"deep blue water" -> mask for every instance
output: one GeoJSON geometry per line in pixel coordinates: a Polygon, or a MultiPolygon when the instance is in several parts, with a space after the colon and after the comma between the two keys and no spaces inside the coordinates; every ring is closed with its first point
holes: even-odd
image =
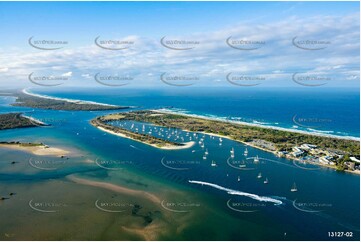
{"type": "MultiPolygon", "coordinates": [[[[214,195],[224,213],[229,213],[240,219],[272,228],[280,237],[271,234],[269,240],[283,238],[283,233],[287,232],[289,236],[298,235],[287,239],[297,239],[328,240],[327,231],[353,231],[355,239],[359,238],[359,213],[360,181],[358,175],[341,173],[330,169],[296,164],[291,161],[276,157],[271,154],[224,138],[220,147],[218,138],[205,135],[182,132],[178,135],[187,141],[191,138],[198,143],[190,149],[173,151],[157,149],[144,144],[105,133],[91,126],[88,122],[94,117],[115,111],[97,112],[80,112],[52,111],[8,106],[10,99],[6,101],[0,99],[0,112],[23,111],[28,115],[48,123],[53,126],[0,131],[0,141],[18,140],[43,142],[52,146],[60,146],[65,144],[88,152],[89,158],[93,160],[100,157],[124,162],[121,166],[161,181],[188,186],[214,195]],[[194,184],[189,184],[189,180],[204,181],[235,190],[281,200],[283,204],[278,206],[268,203],[261,202],[241,196],[235,196],[211,187],[194,184]],[[227,205],[227,201],[251,205],[233,208],[245,210],[258,210],[251,215],[231,210],[227,205]],[[240,161],[246,161],[248,169],[236,169],[240,161]],[[290,188],[295,181],[299,189],[297,193],[290,192],[290,188]],[[235,159],[229,159],[232,146],[235,152],[235,159]],[[260,157],[260,162],[256,165],[251,157],[260,157]],[[206,159],[202,159],[207,148],[209,153],[206,159]],[[296,209],[295,205],[302,209],[315,212],[307,212],[296,209]],[[244,151],[247,147],[249,156],[244,156],[244,151]],[[198,141],[203,138],[204,149],[198,141]],[[218,166],[210,166],[213,159],[218,166]],[[264,184],[265,177],[269,180],[269,184],[264,184]],[[256,178],[261,171],[263,178],[256,178]]],[[[59,97],[79,99],[122,105],[138,106],[134,109],[170,107],[188,111],[195,114],[239,117],[246,121],[257,121],[289,128],[295,125],[291,118],[296,114],[321,118],[329,120],[319,130],[332,130],[336,133],[359,136],[359,93],[352,91],[340,94],[334,90],[318,92],[290,90],[274,91],[264,90],[260,91],[210,90],[141,90],[112,89],[108,90],[98,90],[79,92],[42,91],[42,93],[59,97]]],[[[89,170],[100,169],[96,166],[86,166],[78,164],[64,170],[64,175],[89,170]]],[[[55,173],[53,177],[46,178],[57,178],[63,174],[55,173]]],[[[18,174],[20,180],[26,175],[18,174]]],[[[142,130],[141,123],[135,126],[142,130]]],[[[6,181],[7,174],[1,174],[6,181]]],[[[42,179],[42,171],[37,174],[42,179]]],[[[149,127],[145,126],[145,131],[149,131],[149,127]]]]}
{"type": "Polygon", "coordinates": [[[69,89],[63,91],[47,89],[34,89],[34,92],[66,98],[71,98],[95,101],[113,104],[133,106],[145,108],[173,107],[172,111],[177,111],[194,114],[248,122],[287,128],[291,128],[305,131],[344,136],[360,137],[360,97],[359,90],[349,89],[296,88],[273,89],[221,88],[176,88],[166,89],[144,89],[140,90],[119,88],[115,89],[108,89],[100,88],[75,91],[69,89]]]}

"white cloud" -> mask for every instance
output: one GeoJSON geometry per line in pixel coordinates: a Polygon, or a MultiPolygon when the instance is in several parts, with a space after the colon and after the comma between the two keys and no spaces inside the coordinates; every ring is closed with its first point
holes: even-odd
{"type": "Polygon", "coordinates": [[[67,72],[65,73],[64,73],[60,76],[67,77],[71,77],[72,76],[72,72],[67,72]]]}
{"type": "MultiPolygon", "coordinates": [[[[347,16],[319,16],[307,19],[300,17],[292,17],[279,22],[269,22],[263,25],[250,23],[238,25],[213,32],[197,33],[177,38],[189,40],[196,40],[200,42],[194,49],[185,51],[177,51],[168,49],[160,45],[159,39],[153,39],[137,36],[129,36],[123,39],[134,41],[134,46],[126,50],[114,51],[105,50],[93,45],[85,46],[74,49],[64,49],[55,51],[31,52],[14,51],[4,52],[0,61],[0,66],[7,66],[7,68],[0,68],[0,72],[9,76],[24,86],[29,85],[26,78],[29,73],[34,72],[68,71],[65,76],[77,76],[89,79],[92,75],[83,73],[125,73],[134,77],[138,85],[143,85],[149,83],[162,85],[157,76],[164,72],[173,72],[203,76],[207,85],[211,79],[223,81],[225,86],[230,84],[225,81],[225,75],[230,72],[267,76],[270,80],[269,85],[280,83],[284,85],[292,84],[291,75],[296,72],[323,73],[339,76],[341,80],[354,76],[359,76],[359,16],[355,14],[347,16]],[[325,49],[317,51],[303,50],[292,45],[292,40],[295,36],[315,40],[327,40],[331,42],[325,49]],[[231,48],[226,44],[226,40],[229,36],[233,38],[264,41],[266,43],[258,49],[251,51],[244,51],[231,48]]],[[[72,82],[66,83],[66,85],[81,85],[82,78],[73,78],[72,82]]],[[[89,82],[89,86],[98,84],[89,82]]],[[[3,80],[0,75],[0,86],[3,80]]],[[[106,35],[101,37],[106,39],[106,35]]]]}
{"type": "Polygon", "coordinates": [[[5,68],[0,68],[0,73],[3,73],[8,72],[9,68],[3,67],[5,68]]]}

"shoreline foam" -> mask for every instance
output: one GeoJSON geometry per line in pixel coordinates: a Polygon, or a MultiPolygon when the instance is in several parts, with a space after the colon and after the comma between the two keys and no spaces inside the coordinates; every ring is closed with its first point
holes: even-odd
{"type": "Polygon", "coordinates": [[[348,140],[356,141],[360,141],[360,138],[351,136],[342,136],[327,134],[322,133],[310,132],[302,130],[298,130],[289,128],[284,128],[280,127],[261,124],[250,123],[242,121],[227,120],[222,118],[211,117],[203,115],[192,114],[188,114],[180,112],[173,111],[168,109],[153,109],[149,111],[159,112],[158,113],[170,114],[181,115],[189,117],[198,118],[209,120],[242,125],[247,126],[276,130],[280,131],[284,131],[302,134],[306,135],[310,135],[322,137],[341,139],[348,140]]]}
{"type": "Polygon", "coordinates": [[[102,103],[90,101],[81,100],[62,98],[54,97],[46,95],[36,94],[31,92],[26,89],[23,89],[22,92],[23,93],[27,95],[29,95],[35,97],[54,100],[60,101],[64,101],[72,103],[81,104],[79,105],[86,104],[99,105],[103,106],[112,107],[118,107],[118,105],[114,105],[102,103]]]}

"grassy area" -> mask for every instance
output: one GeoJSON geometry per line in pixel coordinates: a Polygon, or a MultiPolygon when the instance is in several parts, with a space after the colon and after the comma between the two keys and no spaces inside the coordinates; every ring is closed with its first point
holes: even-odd
{"type": "Polygon", "coordinates": [[[23,143],[16,141],[18,142],[0,142],[0,145],[18,145],[24,147],[29,147],[44,146],[44,144],[42,143],[23,143]]]}
{"type": "Polygon", "coordinates": [[[159,147],[164,147],[169,145],[176,146],[183,146],[183,144],[169,141],[154,137],[147,134],[142,134],[134,132],[132,132],[126,129],[118,127],[108,124],[109,121],[125,119],[127,115],[114,115],[110,114],[112,115],[101,116],[91,120],[91,124],[96,127],[100,127],[112,132],[121,134],[132,139],[148,144],[153,145],[159,147]]]}
{"type": "Polygon", "coordinates": [[[323,149],[328,149],[353,156],[359,156],[360,152],[360,142],[351,140],[341,139],[291,132],[259,127],[245,125],[219,121],[198,118],[175,114],[162,114],[152,111],[137,111],[135,112],[121,113],[121,120],[132,120],[142,122],[146,122],[161,126],[170,127],[197,132],[204,132],[227,136],[237,141],[248,142],[259,139],[274,143],[276,149],[280,151],[283,150],[288,151],[292,149],[292,147],[305,143],[314,144],[323,149]]]}

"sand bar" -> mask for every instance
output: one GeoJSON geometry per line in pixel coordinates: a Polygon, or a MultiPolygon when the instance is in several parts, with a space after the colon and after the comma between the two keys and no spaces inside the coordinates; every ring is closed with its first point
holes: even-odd
{"type": "Polygon", "coordinates": [[[63,149],[57,148],[49,147],[45,145],[36,145],[36,146],[16,144],[0,144],[0,148],[1,147],[18,150],[27,152],[31,153],[35,155],[42,156],[64,156],[70,153],[69,151],[63,149]]]}
{"type": "Polygon", "coordinates": [[[76,182],[74,183],[92,186],[102,188],[116,192],[130,195],[135,196],[137,196],[145,198],[157,204],[160,204],[161,200],[156,196],[155,195],[148,192],[139,190],[131,189],[118,185],[113,184],[104,182],[94,181],[86,179],[75,177],[74,175],[70,175],[66,177],[71,181],[76,182]]]}

